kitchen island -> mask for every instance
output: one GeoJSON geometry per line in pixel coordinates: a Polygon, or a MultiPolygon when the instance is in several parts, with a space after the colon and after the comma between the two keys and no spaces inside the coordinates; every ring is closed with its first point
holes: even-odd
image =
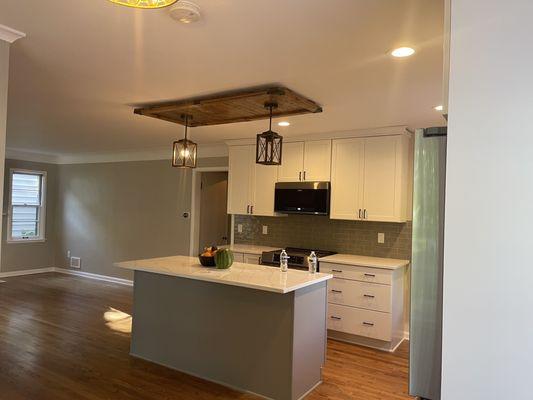
{"type": "Polygon", "coordinates": [[[326,311],[327,299],[326,282],[333,275],[292,270],[284,273],[277,268],[236,262],[229,270],[219,270],[200,266],[196,258],[181,256],[169,257],[115,263],[117,267],[134,270],[134,298],[131,355],[245,392],[254,393],[270,399],[289,400],[302,398],[321,382],[321,370],[325,361],[326,341],[326,311]]]}

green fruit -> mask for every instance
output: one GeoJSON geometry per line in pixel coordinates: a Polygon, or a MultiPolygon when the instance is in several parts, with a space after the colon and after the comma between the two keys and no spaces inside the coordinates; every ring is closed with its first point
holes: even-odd
{"type": "Polygon", "coordinates": [[[216,252],[215,257],[215,262],[217,269],[225,269],[229,268],[233,264],[234,258],[233,252],[231,250],[227,249],[220,249],[216,252]]]}

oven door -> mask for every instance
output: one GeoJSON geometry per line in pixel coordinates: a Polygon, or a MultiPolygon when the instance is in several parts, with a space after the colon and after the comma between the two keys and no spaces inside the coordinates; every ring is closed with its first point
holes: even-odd
{"type": "Polygon", "coordinates": [[[329,182],[295,182],[293,183],[276,183],[275,190],[275,211],[279,213],[309,214],[316,215],[329,215],[330,191],[330,187],[329,182]]]}

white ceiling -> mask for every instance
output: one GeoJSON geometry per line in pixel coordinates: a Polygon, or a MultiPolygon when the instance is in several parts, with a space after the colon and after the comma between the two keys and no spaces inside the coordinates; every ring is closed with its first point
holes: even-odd
{"type": "MultiPolygon", "coordinates": [[[[59,154],[145,149],[166,146],[175,138],[182,135],[182,127],[170,123],[133,114],[132,104],[184,98],[240,88],[273,83],[284,85],[323,105],[324,113],[291,117],[292,127],[275,129],[285,136],[394,125],[421,127],[444,123],[443,119],[432,107],[441,102],[443,10],[443,0],[195,0],[202,8],[203,20],[193,25],[182,25],[171,19],[167,10],[137,10],[115,5],[106,0],[57,0],[41,1],[0,0],[0,23],[24,32],[28,36],[12,44],[8,115],[8,147],[59,154]],[[392,59],[386,52],[401,45],[411,45],[417,49],[416,55],[407,59],[392,59]]],[[[200,143],[219,142],[225,139],[253,137],[267,126],[265,121],[196,128],[191,131],[192,139],[200,143]]]]}

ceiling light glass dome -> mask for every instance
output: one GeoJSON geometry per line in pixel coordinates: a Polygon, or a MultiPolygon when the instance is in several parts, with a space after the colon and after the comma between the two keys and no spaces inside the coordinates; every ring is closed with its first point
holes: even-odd
{"type": "Polygon", "coordinates": [[[179,0],[110,0],[111,2],[122,5],[135,8],[152,9],[166,7],[173,4],[179,0]]]}

